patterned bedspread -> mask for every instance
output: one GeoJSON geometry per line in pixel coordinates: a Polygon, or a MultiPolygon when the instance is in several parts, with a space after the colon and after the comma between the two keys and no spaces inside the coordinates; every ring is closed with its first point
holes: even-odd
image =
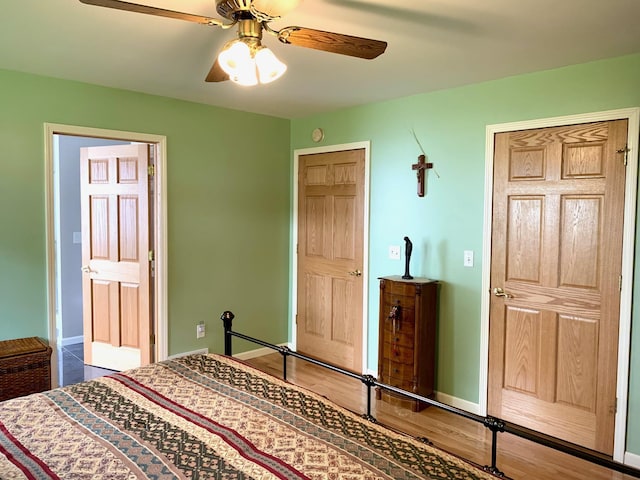
{"type": "Polygon", "coordinates": [[[194,355],[151,365],[76,385],[11,400],[0,404],[0,479],[205,479],[481,479],[494,477],[450,455],[365,420],[315,394],[282,381],[229,358],[215,355],[194,355]]]}

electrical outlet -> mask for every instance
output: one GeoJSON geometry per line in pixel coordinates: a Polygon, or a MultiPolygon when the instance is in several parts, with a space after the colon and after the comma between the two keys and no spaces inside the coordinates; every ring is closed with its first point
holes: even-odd
{"type": "Polygon", "coordinates": [[[201,338],[205,337],[206,332],[205,329],[205,325],[202,321],[202,323],[197,324],[197,338],[201,338]]]}
{"type": "Polygon", "coordinates": [[[399,260],[400,258],[400,246],[399,246],[391,245],[393,246],[389,246],[389,258],[395,260],[399,260]]]}
{"type": "Polygon", "coordinates": [[[463,263],[464,267],[473,267],[474,261],[474,252],[469,250],[465,250],[464,253],[464,258],[463,263]]]}

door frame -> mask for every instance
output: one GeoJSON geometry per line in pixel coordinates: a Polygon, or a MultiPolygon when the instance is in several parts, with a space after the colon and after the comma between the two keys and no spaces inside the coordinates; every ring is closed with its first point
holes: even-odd
{"type": "Polygon", "coordinates": [[[365,170],[364,175],[364,196],[362,234],[363,232],[363,262],[362,271],[363,275],[362,310],[362,373],[368,372],[368,290],[369,241],[370,157],[370,141],[307,148],[294,150],[292,186],[293,193],[292,198],[292,223],[291,274],[292,282],[291,287],[290,310],[291,314],[289,320],[291,335],[289,346],[292,350],[296,350],[297,334],[296,316],[297,310],[298,261],[297,257],[298,231],[298,201],[299,193],[298,186],[299,164],[299,157],[311,154],[339,152],[347,150],[364,149],[365,170]]]}
{"type": "Polygon", "coordinates": [[[56,236],[54,165],[55,161],[54,134],[108,139],[152,144],[156,147],[155,170],[155,193],[152,199],[154,216],[154,230],[150,233],[154,239],[155,276],[152,281],[155,293],[152,305],[154,319],[155,347],[155,361],[166,360],[168,353],[168,325],[167,228],[167,183],[166,179],[167,147],[167,136],[150,134],[80,126],[50,123],[44,123],[44,130],[46,235],[46,264],[48,329],[49,343],[52,348],[51,364],[52,380],[52,388],[58,386],[58,350],[56,286],[57,282],[56,275],[57,249],[55,244],[56,236]]]}
{"type": "Polygon", "coordinates": [[[618,346],[618,361],[616,394],[618,401],[615,421],[613,461],[624,463],[626,435],[631,329],[631,316],[633,277],[638,165],[638,140],[640,133],[640,107],[629,108],[499,124],[487,125],[486,130],[484,209],[481,303],[479,406],[479,412],[482,416],[487,414],[488,392],[489,324],[490,296],[491,242],[492,228],[494,136],[498,133],[520,130],[561,126],[575,124],[622,119],[628,119],[628,131],[627,144],[629,149],[625,188],[623,236],[622,275],[618,346]]]}

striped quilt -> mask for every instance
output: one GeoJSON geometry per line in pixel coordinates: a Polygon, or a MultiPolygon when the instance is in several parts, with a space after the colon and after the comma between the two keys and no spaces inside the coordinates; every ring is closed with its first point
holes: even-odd
{"type": "Polygon", "coordinates": [[[158,363],[84,383],[11,400],[0,404],[0,479],[346,479],[481,479],[494,477],[453,456],[367,421],[315,394],[282,381],[235,360],[216,355],[194,355],[158,363]]]}

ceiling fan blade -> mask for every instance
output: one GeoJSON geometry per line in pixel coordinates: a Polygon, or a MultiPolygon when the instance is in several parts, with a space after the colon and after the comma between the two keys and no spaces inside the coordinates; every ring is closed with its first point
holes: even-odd
{"type": "Polygon", "coordinates": [[[217,57],[207,76],[205,80],[207,82],[220,82],[224,81],[229,80],[229,75],[220,67],[217,57]]]}
{"type": "Polygon", "coordinates": [[[98,6],[134,12],[165,17],[214,26],[221,26],[222,22],[214,18],[164,9],[117,0],[80,0],[80,2],[89,5],[98,6]]]}
{"type": "Polygon", "coordinates": [[[277,32],[278,38],[283,43],[309,48],[366,59],[371,59],[375,58],[384,52],[387,46],[386,42],[330,32],[307,28],[294,26],[290,26],[282,29],[277,32]]]}

